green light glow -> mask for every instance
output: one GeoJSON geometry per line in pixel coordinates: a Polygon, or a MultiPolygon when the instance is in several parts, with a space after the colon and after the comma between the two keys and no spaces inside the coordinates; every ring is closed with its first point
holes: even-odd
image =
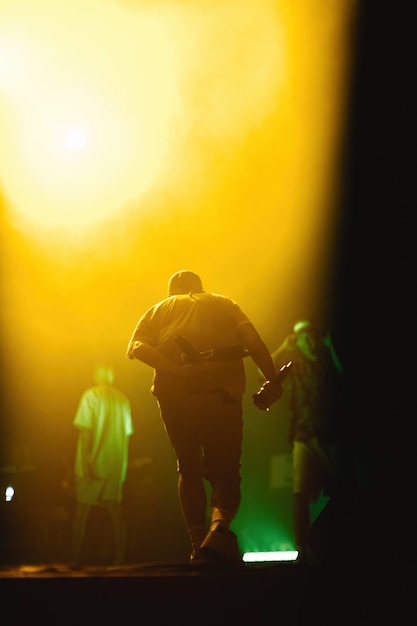
{"type": "Polygon", "coordinates": [[[271,562],[292,561],[296,560],[298,553],[297,551],[274,551],[270,552],[250,552],[244,553],[243,557],[243,561],[248,563],[261,562],[271,562]]]}

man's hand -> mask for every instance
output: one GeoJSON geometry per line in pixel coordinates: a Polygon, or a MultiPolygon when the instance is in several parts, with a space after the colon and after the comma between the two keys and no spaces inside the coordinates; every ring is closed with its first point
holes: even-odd
{"type": "Polygon", "coordinates": [[[268,411],[271,405],[281,397],[283,393],[283,387],[282,383],[288,374],[292,367],[292,361],[289,361],[281,366],[281,367],[277,374],[272,381],[266,381],[261,387],[257,393],[252,395],[254,403],[258,408],[268,411]]]}
{"type": "Polygon", "coordinates": [[[132,360],[135,359],[135,355],[134,354],[135,350],[139,345],[139,341],[135,341],[130,347],[128,353],[128,358],[132,360]]]}
{"type": "Polygon", "coordinates": [[[280,382],[276,383],[273,381],[266,381],[261,387],[257,393],[253,394],[252,398],[255,405],[258,408],[262,410],[269,411],[271,405],[273,404],[282,396],[283,390],[282,384],[280,382]]]}

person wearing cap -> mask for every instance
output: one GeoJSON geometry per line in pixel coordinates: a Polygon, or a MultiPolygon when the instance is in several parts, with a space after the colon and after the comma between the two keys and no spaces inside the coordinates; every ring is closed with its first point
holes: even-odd
{"type": "Polygon", "coordinates": [[[70,566],[74,568],[79,567],[87,522],[92,506],[103,507],[107,512],[113,528],[114,538],[114,565],[120,565],[124,562],[125,548],[125,525],[122,507],[123,489],[127,474],[129,447],[129,440],[134,431],[130,402],[124,393],[117,389],[114,384],[114,368],[106,364],[98,364],[94,370],[94,385],[85,390],[81,397],[73,422],[78,434],[74,466],[76,494],[76,507],[73,526],[70,566]]]}
{"type": "Polygon", "coordinates": [[[195,565],[206,564],[243,565],[237,537],[230,528],[241,503],[241,463],[243,420],[242,402],[246,384],[244,358],[250,356],[267,380],[272,379],[276,374],[271,354],[256,328],[236,302],[222,295],[204,292],[200,276],[189,270],[182,270],[173,274],[168,281],[168,296],[145,312],[139,319],[128,343],[127,356],[145,363],[155,370],[151,390],[157,401],[164,426],[177,460],[178,482],[178,496],[191,544],[190,564],[195,565]],[[210,495],[205,491],[208,484],[210,488],[210,495]]]}
{"type": "Polygon", "coordinates": [[[290,360],[292,365],[283,383],[284,392],[289,399],[290,417],[288,439],[292,449],[293,471],[293,524],[298,564],[315,560],[309,545],[310,517],[310,505],[318,501],[320,493],[330,496],[336,488],[340,469],[340,459],[337,453],[339,404],[343,368],[335,350],[329,333],[324,334],[314,319],[300,319],[294,325],[291,333],[286,336],[282,343],[272,354],[276,370],[290,360]]]}

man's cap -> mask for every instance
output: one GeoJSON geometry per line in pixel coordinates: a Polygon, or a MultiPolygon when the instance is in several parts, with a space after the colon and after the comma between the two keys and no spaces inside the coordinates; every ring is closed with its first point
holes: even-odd
{"type": "Polygon", "coordinates": [[[195,293],[199,293],[203,292],[202,282],[199,276],[193,272],[186,270],[181,270],[171,276],[168,282],[168,295],[170,296],[182,294],[187,294],[191,292],[195,293]]]}
{"type": "Polygon", "coordinates": [[[320,330],[318,325],[314,320],[310,319],[301,319],[303,320],[299,320],[294,324],[293,328],[293,332],[296,334],[307,330],[310,331],[315,332],[319,332],[320,330]]]}

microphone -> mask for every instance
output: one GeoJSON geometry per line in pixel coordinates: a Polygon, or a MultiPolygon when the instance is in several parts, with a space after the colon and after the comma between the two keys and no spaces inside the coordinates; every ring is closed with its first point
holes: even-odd
{"type": "Polygon", "coordinates": [[[289,361],[281,367],[276,377],[271,381],[267,381],[260,387],[259,391],[252,396],[255,406],[262,410],[269,411],[270,407],[281,397],[283,392],[282,383],[292,367],[292,361],[289,361]]]}

